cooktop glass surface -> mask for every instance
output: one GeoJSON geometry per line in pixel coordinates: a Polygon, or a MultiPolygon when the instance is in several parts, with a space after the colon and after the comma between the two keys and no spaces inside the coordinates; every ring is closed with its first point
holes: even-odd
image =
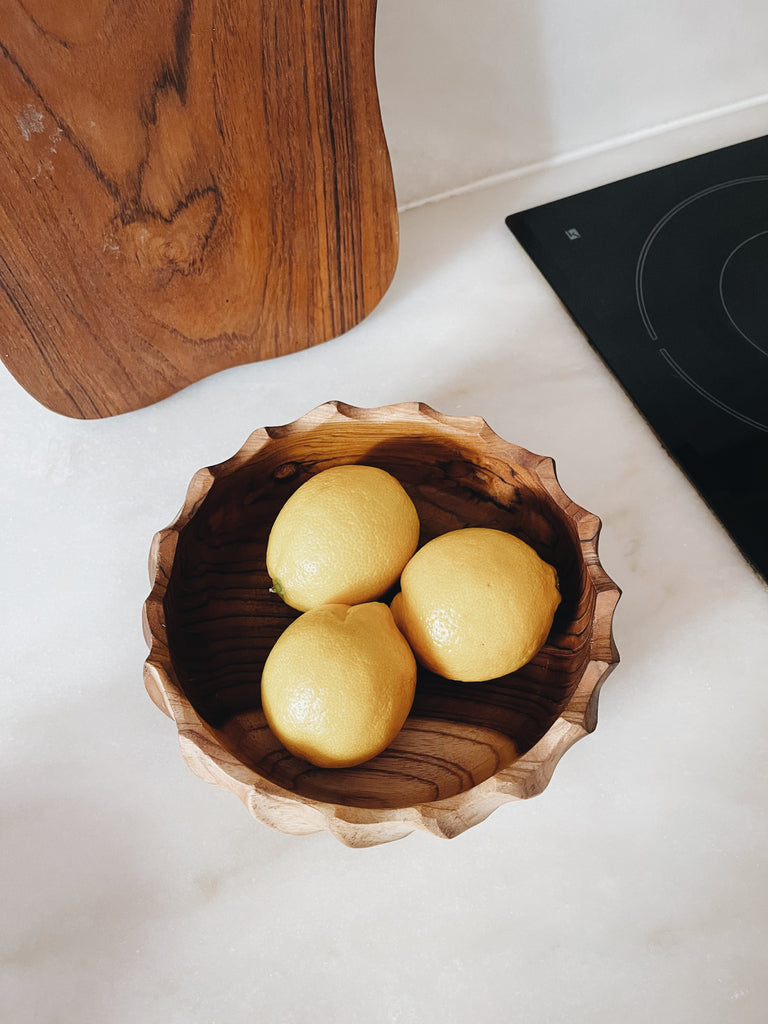
{"type": "Polygon", "coordinates": [[[768,580],[768,136],[666,166],[509,216],[507,224],[665,446],[720,519],[751,564],[768,580]]]}

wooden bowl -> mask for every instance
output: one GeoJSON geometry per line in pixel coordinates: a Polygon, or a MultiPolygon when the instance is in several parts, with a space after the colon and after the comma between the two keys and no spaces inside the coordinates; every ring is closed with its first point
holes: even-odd
{"type": "Polygon", "coordinates": [[[151,592],[144,606],[144,631],[150,650],[144,669],[145,686],[156,705],[176,722],[184,759],[197,776],[236,793],[256,818],[287,833],[302,834],[327,829],[348,846],[367,846],[403,837],[417,828],[451,838],[486,818],[501,803],[538,794],[547,786],[558,760],[574,742],[595,728],[599,687],[619,659],[612,637],[612,617],[620,592],[601,567],[597,553],[599,518],[573,503],[557,484],[553,461],[503,441],[479,417],[447,417],[418,402],[366,410],[331,401],[289,425],[257,429],[233,458],[195,474],[178,518],[154,537],[150,557],[151,592]],[[385,468],[400,480],[416,505],[422,524],[421,543],[445,531],[470,525],[510,530],[530,544],[558,570],[563,599],[546,646],[528,665],[514,674],[488,682],[467,684],[444,680],[420,668],[414,705],[404,728],[388,750],[361,766],[337,770],[316,768],[288,753],[267,727],[260,703],[260,672],[273,643],[297,614],[271,592],[264,556],[271,526],[284,501],[311,475],[337,464],[359,462],[385,468]]]}

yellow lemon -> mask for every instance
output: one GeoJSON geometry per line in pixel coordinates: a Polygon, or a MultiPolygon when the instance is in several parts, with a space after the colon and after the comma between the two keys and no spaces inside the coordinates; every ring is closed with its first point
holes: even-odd
{"type": "Polygon", "coordinates": [[[417,547],[420,526],[417,511],[401,484],[390,474],[376,467],[355,464],[330,468],[310,478],[288,499],[276,518],[269,536],[266,561],[273,588],[288,605],[302,612],[326,603],[356,604],[376,600],[393,584],[417,547]]]}
{"type": "Polygon", "coordinates": [[[401,730],[413,702],[416,679],[416,664],[412,651],[397,628],[387,604],[372,602],[351,607],[343,604],[327,604],[302,614],[282,632],[267,658],[262,675],[262,705],[269,726],[288,751],[320,767],[347,767],[362,763],[384,750],[401,730]]]}
{"type": "Polygon", "coordinates": [[[401,589],[391,604],[395,620],[420,662],[428,669],[446,678],[463,681],[482,681],[508,674],[528,662],[544,644],[560,601],[556,571],[519,538],[502,531],[484,528],[466,528],[440,535],[420,548],[402,572],[401,589]]]}

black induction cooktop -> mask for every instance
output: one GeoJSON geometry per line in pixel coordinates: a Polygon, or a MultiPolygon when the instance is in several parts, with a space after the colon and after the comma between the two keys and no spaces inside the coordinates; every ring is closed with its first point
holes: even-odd
{"type": "Polygon", "coordinates": [[[753,567],[768,581],[768,135],[673,164],[508,216],[507,224],[664,445],[718,517],[753,567]]]}

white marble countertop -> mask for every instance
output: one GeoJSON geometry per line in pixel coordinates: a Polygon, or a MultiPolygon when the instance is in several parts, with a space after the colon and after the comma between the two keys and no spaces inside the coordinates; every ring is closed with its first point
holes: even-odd
{"type": "Polygon", "coordinates": [[[768,1011],[768,811],[768,591],[653,435],[504,226],[506,213],[764,132],[760,113],[747,111],[403,213],[399,267],[392,287],[372,316],[346,336],[294,356],[226,371],[148,409],[102,421],[80,422],[49,413],[0,371],[2,530],[0,537],[1,706],[0,877],[3,1018],[16,1024],[228,1024],[527,1022],[762,1024],[768,1011]],[[146,564],[151,535],[174,518],[194,470],[229,457],[258,425],[286,423],[332,397],[365,407],[418,398],[446,413],[482,415],[502,437],[555,458],[565,492],[602,518],[601,561],[624,591],[614,624],[622,661],[602,690],[598,730],[568,751],[541,797],[501,807],[485,822],[449,842],[420,832],[388,845],[352,851],[324,832],[301,838],[282,835],[252,820],[236,798],[196,779],[183,764],[172,725],[151,703],[143,690],[140,612],[148,587],[146,564]]]}

